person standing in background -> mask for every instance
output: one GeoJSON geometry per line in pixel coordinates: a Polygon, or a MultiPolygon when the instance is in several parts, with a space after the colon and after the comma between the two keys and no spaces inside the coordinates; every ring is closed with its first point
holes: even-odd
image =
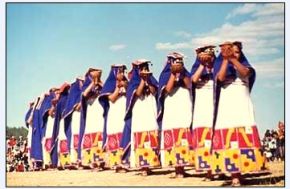
{"type": "Polygon", "coordinates": [[[278,147],[277,151],[278,150],[277,154],[281,161],[284,161],[285,153],[285,126],[283,122],[279,121],[278,126],[277,132],[278,136],[277,143],[278,147]]]}

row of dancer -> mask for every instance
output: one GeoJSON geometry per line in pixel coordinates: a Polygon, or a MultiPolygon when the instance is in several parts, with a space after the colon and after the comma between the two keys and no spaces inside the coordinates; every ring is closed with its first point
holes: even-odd
{"type": "Polygon", "coordinates": [[[207,171],[207,178],[212,179],[214,175],[231,173],[233,185],[239,185],[241,173],[256,172],[265,169],[265,159],[262,155],[258,130],[255,122],[253,106],[250,97],[250,93],[255,80],[255,71],[246,58],[242,51],[242,44],[238,42],[226,42],[220,45],[221,52],[217,57],[214,50],[215,46],[207,46],[196,49],[197,57],[190,72],[184,67],[182,54],[175,52],[168,54],[166,63],[157,82],[150,70],[150,60],[141,59],[133,62],[131,71],[125,76],[126,65],[113,65],[106,81],[102,82],[100,69],[89,69],[84,79],[78,78],[71,84],[64,83],[60,88],[51,88],[48,94],[43,94],[32,103],[26,117],[26,122],[31,131],[30,154],[36,165],[58,167],[74,167],[80,165],[87,167],[110,168],[114,169],[118,172],[134,168],[141,169],[143,175],[151,174],[151,168],[166,167],[175,167],[176,178],[185,176],[184,166],[193,166],[198,171],[207,171]]]}

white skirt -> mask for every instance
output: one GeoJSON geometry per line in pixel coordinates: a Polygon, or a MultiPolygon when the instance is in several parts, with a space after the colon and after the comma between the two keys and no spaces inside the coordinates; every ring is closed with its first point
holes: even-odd
{"type": "Polygon", "coordinates": [[[205,85],[200,88],[195,90],[195,99],[193,117],[193,129],[201,127],[212,127],[213,115],[213,111],[214,107],[213,102],[213,80],[209,80],[205,85]]]}
{"type": "Polygon", "coordinates": [[[254,117],[254,113],[253,106],[250,96],[248,85],[248,80],[242,80],[238,77],[235,81],[226,87],[221,89],[219,103],[218,111],[215,129],[229,128],[242,127],[240,126],[250,127],[256,125],[254,117]]]}
{"type": "Polygon", "coordinates": [[[59,125],[59,133],[57,139],[58,137],[57,143],[58,141],[58,154],[61,153],[61,147],[64,151],[64,149],[67,150],[67,147],[63,146],[62,147],[60,146],[64,144],[61,144],[61,141],[65,140],[67,143],[67,138],[65,134],[65,132],[64,119],[61,119],[59,125]]]}
{"type": "Polygon", "coordinates": [[[43,160],[44,164],[49,164],[51,160],[50,159],[47,155],[44,154],[49,153],[51,152],[49,151],[47,151],[46,145],[48,145],[48,147],[51,147],[51,140],[53,132],[54,120],[54,118],[50,116],[48,116],[46,127],[46,130],[45,135],[42,140],[43,157],[43,160]],[[49,144],[46,144],[47,143],[49,144]]]}
{"type": "Polygon", "coordinates": [[[164,110],[162,124],[162,130],[164,130],[176,128],[187,128],[190,126],[192,119],[192,101],[191,97],[190,92],[189,90],[181,87],[179,87],[173,90],[175,91],[169,95],[168,94],[165,98],[164,105],[164,110]]]}
{"type": "MultiPolygon", "coordinates": [[[[96,140],[97,139],[93,138],[93,134],[97,133],[102,135],[104,127],[104,123],[103,112],[104,112],[103,108],[99,102],[99,98],[98,97],[94,99],[90,99],[87,106],[86,124],[84,133],[82,141],[82,149],[86,148],[85,149],[85,151],[82,151],[82,155],[84,159],[86,156],[90,156],[93,159],[94,155],[95,156],[96,151],[92,151],[93,155],[88,155],[88,151],[87,153],[88,148],[93,148],[93,144],[96,140]],[[90,145],[89,142],[88,145],[83,145],[88,142],[88,141],[90,141],[90,145]]],[[[102,141],[97,141],[97,144],[100,148],[102,145],[102,141]]],[[[94,161],[95,160],[91,160],[92,161],[94,161]]]]}
{"type": "Polygon", "coordinates": [[[54,124],[54,118],[50,116],[48,116],[47,122],[45,135],[44,140],[45,142],[45,139],[48,139],[52,137],[54,124]]]}
{"type": "Polygon", "coordinates": [[[59,124],[59,128],[58,141],[63,140],[67,140],[67,138],[65,134],[64,119],[61,119],[59,124]]]}
{"type": "Polygon", "coordinates": [[[79,135],[80,127],[80,114],[81,116],[80,112],[76,111],[75,110],[72,114],[71,126],[72,136],[71,141],[72,139],[71,144],[71,148],[75,148],[73,146],[73,136],[75,135],[79,135]]]}
{"type": "Polygon", "coordinates": [[[27,143],[28,153],[28,157],[30,160],[31,146],[32,134],[32,130],[33,130],[31,125],[29,125],[28,128],[27,143]]]}
{"type": "MultiPolygon", "coordinates": [[[[189,128],[192,120],[192,99],[189,90],[181,87],[177,87],[171,95],[167,95],[165,98],[164,107],[164,111],[162,123],[162,130],[167,130],[177,128],[189,128]]],[[[163,167],[164,165],[165,160],[164,141],[164,134],[162,131],[161,136],[161,163],[163,167]]]]}
{"type": "Polygon", "coordinates": [[[74,136],[79,136],[80,126],[80,114],[81,116],[80,112],[76,111],[75,110],[72,114],[71,127],[72,134],[70,144],[70,148],[71,156],[70,154],[71,162],[77,162],[77,152],[76,150],[78,145],[76,141],[74,140],[74,136]]]}
{"type": "Polygon", "coordinates": [[[142,96],[138,98],[137,99],[132,110],[131,134],[131,151],[130,162],[130,166],[133,167],[135,166],[135,161],[134,148],[135,144],[134,137],[134,133],[137,132],[147,131],[158,130],[157,115],[157,107],[156,98],[151,94],[147,96],[142,96]]]}
{"type": "Polygon", "coordinates": [[[131,128],[132,132],[137,132],[154,130],[158,129],[157,116],[157,106],[156,99],[151,93],[150,95],[137,98],[137,99],[132,110],[132,123],[131,128]]]}
{"type": "Polygon", "coordinates": [[[103,113],[103,109],[100,103],[99,104],[98,96],[93,102],[90,106],[90,104],[88,104],[87,109],[86,121],[85,134],[89,133],[102,132],[103,132],[104,122],[103,113]]]}
{"type": "Polygon", "coordinates": [[[111,134],[122,133],[124,128],[125,123],[124,121],[126,110],[126,98],[123,94],[123,96],[119,97],[114,103],[110,101],[110,106],[107,117],[107,134],[111,134]]]}

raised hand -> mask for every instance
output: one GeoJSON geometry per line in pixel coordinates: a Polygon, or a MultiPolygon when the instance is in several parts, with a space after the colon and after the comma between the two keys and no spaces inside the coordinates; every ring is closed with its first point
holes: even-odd
{"type": "Polygon", "coordinates": [[[234,53],[233,54],[232,44],[226,44],[222,46],[221,47],[221,53],[224,59],[228,59],[233,57],[234,53]]]}
{"type": "Polygon", "coordinates": [[[177,73],[181,73],[183,70],[184,69],[183,64],[177,63],[175,63],[171,65],[171,73],[176,74],[177,73]]]}
{"type": "Polygon", "coordinates": [[[100,81],[100,80],[102,73],[102,71],[100,70],[94,70],[96,71],[92,71],[90,74],[95,85],[96,84],[100,81]]]}
{"type": "Polygon", "coordinates": [[[200,52],[197,56],[200,61],[202,65],[205,65],[213,61],[213,56],[212,56],[208,53],[204,52],[200,52]]]}

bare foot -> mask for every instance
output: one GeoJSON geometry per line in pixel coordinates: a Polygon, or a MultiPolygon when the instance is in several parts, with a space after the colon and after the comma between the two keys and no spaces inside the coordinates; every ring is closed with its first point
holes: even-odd
{"type": "Polygon", "coordinates": [[[240,181],[238,178],[234,178],[233,177],[231,186],[236,187],[241,186],[240,181]]]}
{"type": "Polygon", "coordinates": [[[185,175],[183,174],[176,174],[176,178],[184,178],[185,175]]]}
{"type": "Polygon", "coordinates": [[[148,172],[145,170],[143,170],[141,174],[143,176],[148,176],[148,172]]]}
{"type": "Polygon", "coordinates": [[[115,171],[117,173],[126,173],[127,171],[127,169],[121,167],[117,167],[115,171]]]}

